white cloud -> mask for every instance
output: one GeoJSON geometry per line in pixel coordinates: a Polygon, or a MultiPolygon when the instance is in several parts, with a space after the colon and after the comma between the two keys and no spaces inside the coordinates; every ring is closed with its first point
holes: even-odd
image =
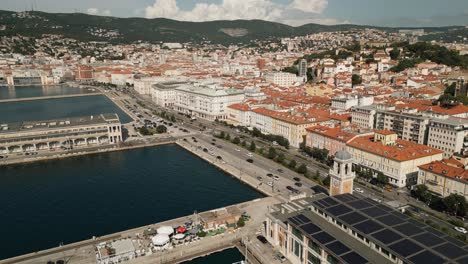
{"type": "Polygon", "coordinates": [[[309,13],[321,13],[324,11],[328,4],[328,0],[293,0],[289,7],[299,10],[309,13]]]}
{"type": "Polygon", "coordinates": [[[87,10],[87,14],[92,15],[96,15],[109,16],[111,15],[111,11],[107,9],[102,11],[102,12],[97,8],[88,8],[87,10]]]}
{"type": "Polygon", "coordinates": [[[97,15],[99,12],[100,11],[96,8],[90,8],[87,10],[87,14],[93,15],[97,15]]]}
{"type": "Polygon", "coordinates": [[[145,8],[145,17],[150,18],[162,17],[179,20],[192,21],[232,20],[239,19],[258,19],[279,22],[293,22],[290,24],[297,24],[292,21],[303,20],[307,18],[313,17],[323,12],[328,3],[328,0],[294,0],[288,5],[283,5],[275,3],[271,0],[223,0],[220,4],[208,3],[198,3],[190,10],[181,10],[177,4],[177,0],[155,0],[154,4],[145,8]]]}

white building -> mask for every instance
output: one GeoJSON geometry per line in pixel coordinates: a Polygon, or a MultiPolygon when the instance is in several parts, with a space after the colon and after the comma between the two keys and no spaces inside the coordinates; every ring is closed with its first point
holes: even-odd
{"type": "Polygon", "coordinates": [[[346,96],[342,96],[336,97],[332,99],[332,107],[337,109],[346,111],[356,106],[365,106],[372,105],[374,101],[374,97],[372,96],[365,96],[350,95],[346,96]]]}
{"type": "Polygon", "coordinates": [[[282,72],[270,72],[265,75],[265,77],[266,81],[272,83],[285,87],[292,86],[296,83],[299,82],[303,82],[302,78],[297,76],[296,75],[292,73],[282,72]]]}
{"type": "Polygon", "coordinates": [[[366,105],[368,106],[358,106],[352,107],[352,115],[351,124],[356,125],[361,128],[368,129],[374,129],[374,124],[376,111],[375,107],[371,105],[366,105]]]}
{"type": "Polygon", "coordinates": [[[185,84],[174,89],[175,95],[175,100],[173,108],[178,111],[195,117],[206,119],[211,121],[218,120],[226,120],[228,116],[227,111],[227,107],[230,105],[242,102],[245,98],[244,91],[231,88],[221,88],[215,84],[201,85],[197,83],[185,84]]]}
{"type": "Polygon", "coordinates": [[[468,120],[460,118],[456,118],[447,116],[442,117],[444,118],[431,119],[428,126],[428,134],[427,145],[434,148],[444,151],[444,158],[450,158],[453,154],[457,153],[462,155],[468,151],[468,120]]]}
{"type": "Polygon", "coordinates": [[[135,79],[134,82],[134,90],[140,94],[144,95],[148,95],[151,94],[151,88],[152,86],[160,81],[160,78],[145,77],[147,78],[135,79]]]}

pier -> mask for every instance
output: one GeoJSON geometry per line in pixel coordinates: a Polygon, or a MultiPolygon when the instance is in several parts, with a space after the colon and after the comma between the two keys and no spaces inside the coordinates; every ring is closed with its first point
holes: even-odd
{"type": "Polygon", "coordinates": [[[89,92],[91,93],[77,94],[62,95],[48,96],[34,97],[20,98],[4,99],[0,100],[0,103],[15,102],[29,101],[42,100],[53,99],[68,98],[75,97],[94,96],[103,94],[100,92],[89,92]]]}

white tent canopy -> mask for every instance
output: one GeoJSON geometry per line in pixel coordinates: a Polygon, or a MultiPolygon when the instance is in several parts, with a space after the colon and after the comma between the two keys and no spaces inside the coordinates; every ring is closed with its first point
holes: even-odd
{"type": "Polygon", "coordinates": [[[158,228],[157,231],[158,234],[167,235],[172,235],[174,233],[174,229],[170,226],[162,226],[158,228]]]}
{"type": "Polygon", "coordinates": [[[169,236],[167,235],[162,234],[158,234],[152,238],[152,241],[153,245],[158,246],[163,246],[169,242],[170,240],[169,236]]]}
{"type": "Polygon", "coordinates": [[[185,238],[185,235],[183,234],[176,234],[173,238],[177,240],[181,240],[185,238]]]}

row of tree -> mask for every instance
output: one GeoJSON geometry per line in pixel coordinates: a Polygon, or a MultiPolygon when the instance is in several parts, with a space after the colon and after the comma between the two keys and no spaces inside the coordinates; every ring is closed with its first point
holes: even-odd
{"type": "Polygon", "coordinates": [[[424,202],[433,209],[443,212],[447,212],[450,214],[463,217],[466,215],[468,207],[467,201],[466,201],[465,197],[458,194],[450,194],[449,196],[442,198],[430,192],[426,185],[417,185],[411,193],[413,197],[414,197],[424,202]]]}

